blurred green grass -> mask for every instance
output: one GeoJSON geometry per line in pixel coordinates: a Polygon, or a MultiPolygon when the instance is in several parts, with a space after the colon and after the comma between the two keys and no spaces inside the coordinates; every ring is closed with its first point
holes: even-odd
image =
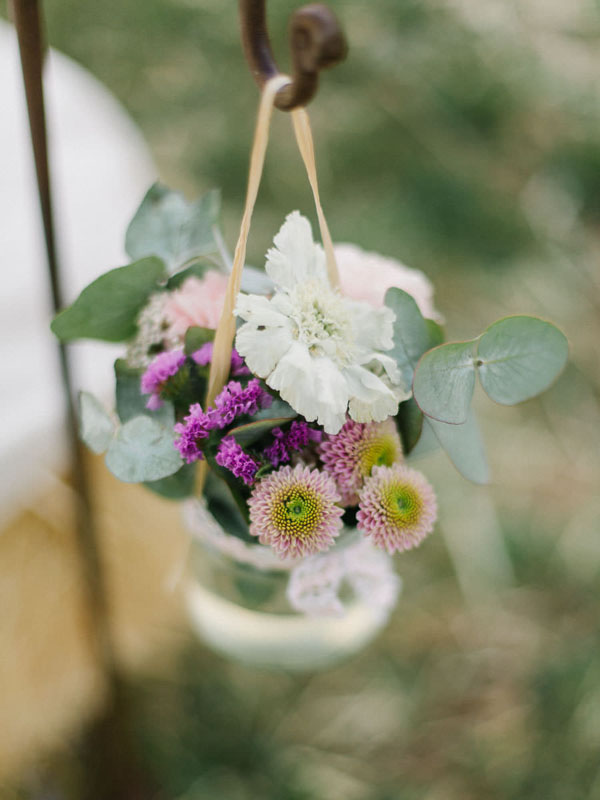
{"type": "MultiPolygon", "coordinates": [[[[371,248],[393,252],[429,272],[460,267],[494,267],[507,265],[537,246],[524,212],[514,198],[533,174],[549,169],[593,211],[597,193],[586,164],[593,166],[598,150],[588,106],[578,106],[573,95],[547,76],[534,54],[510,37],[479,36],[446,4],[408,0],[384,0],[366,7],[358,1],[332,4],[346,26],[351,47],[349,60],[325,76],[313,111],[323,187],[331,224],[339,241],[354,238],[371,248]],[[558,136],[547,134],[553,126],[558,136]]],[[[215,184],[223,188],[229,235],[233,236],[241,205],[257,95],[239,45],[235,2],[156,0],[94,3],[52,0],[46,4],[50,42],[88,67],[117,95],[142,128],[153,149],[164,177],[192,194],[215,184]]],[[[283,114],[279,117],[258,210],[259,234],[251,243],[257,261],[286,209],[299,205],[310,213],[311,203],[283,114]]],[[[271,27],[282,64],[287,59],[286,22],[295,4],[281,1],[269,9],[271,27]]]]}
{"type": "MultiPolygon", "coordinates": [[[[347,62],[326,75],[311,109],[324,205],[335,240],[350,240],[425,270],[436,281],[438,304],[447,318],[450,339],[474,335],[502,313],[538,313],[560,323],[571,339],[572,359],[567,372],[546,396],[517,409],[481,406],[496,481],[489,490],[473,489],[451,475],[450,465],[434,462],[430,473],[445,492],[440,531],[424,548],[397,561],[405,580],[404,596],[386,635],[353,662],[325,674],[297,678],[243,669],[190,645],[174,673],[149,675],[132,690],[138,714],[140,748],[170,797],[183,800],[264,798],[306,800],[577,800],[600,797],[600,658],[597,601],[600,584],[600,474],[599,285],[600,157],[598,88],[600,21],[595,1],[505,4],[499,0],[350,0],[331,2],[346,28],[351,48],[347,62]],[[482,491],[495,502],[486,518],[477,510],[482,491]]],[[[225,232],[232,247],[241,211],[257,94],[241,54],[234,0],[47,0],[46,11],[50,43],[82,63],[113,91],[141,128],[155,156],[163,180],[193,196],[215,185],[223,188],[225,232]]],[[[277,115],[250,243],[250,259],[258,263],[285,214],[297,206],[313,217],[311,199],[284,113],[277,115]]],[[[280,62],[286,62],[286,24],[295,2],[270,2],[269,19],[280,62]]]]}

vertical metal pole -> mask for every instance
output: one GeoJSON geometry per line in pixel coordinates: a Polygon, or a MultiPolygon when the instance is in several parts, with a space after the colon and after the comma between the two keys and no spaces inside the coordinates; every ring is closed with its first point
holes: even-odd
{"type": "MultiPolygon", "coordinates": [[[[105,713],[95,722],[89,731],[82,752],[87,768],[85,796],[91,800],[146,800],[157,795],[149,789],[146,777],[142,774],[133,750],[128,720],[128,711],[123,684],[119,677],[110,635],[107,596],[92,508],[88,473],[82,446],[79,440],[70,364],[66,348],[60,344],[60,363],[65,402],[71,458],[72,481],[76,492],[77,541],[83,578],[90,643],[108,695],[105,713]]],[[[56,248],[52,209],[42,75],[44,55],[40,2],[36,0],[12,0],[12,9],[18,37],[42,219],[44,229],[47,259],[54,310],[59,310],[64,305],[56,248]]]]}
{"type": "MultiPolygon", "coordinates": [[[[111,689],[114,671],[114,661],[109,633],[106,595],[92,510],[87,469],[78,435],[77,417],[73,397],[71,369],[65,345],[59,344],[59,353],[70,448],[72,477],[77,498],[77,540],[80,553],[90,628],[90,639],[99,666],[111,689]]],[[[56,248],[49,174],[44,98],[42,79],[44,51],[40,10],[38,0],[13,0],[13,13],[19,44],[41,213],[44,231],[47,261],[53,306],[56,312],[64,305],[56,248]]]]}

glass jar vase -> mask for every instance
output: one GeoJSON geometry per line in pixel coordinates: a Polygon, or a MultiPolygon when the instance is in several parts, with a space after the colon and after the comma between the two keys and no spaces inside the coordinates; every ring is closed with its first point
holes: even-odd
{"type": "Polygon", "coordinates": [[[282,560],[270,548],[229,535],[208,511],[203,501],[193,500],[184,505],[184,519],[192,539],[191,571],[186,590],[186,603],[193,628],[203,641],[220,654],[250,665],[300,671],[324,669],[356,653],[367,645],[385,625],[397,601],[401,586],[400,578],[394,573],[391,557],[375,548],[354,529],[345,529],[331,551],[295,560],[282,560]]]}

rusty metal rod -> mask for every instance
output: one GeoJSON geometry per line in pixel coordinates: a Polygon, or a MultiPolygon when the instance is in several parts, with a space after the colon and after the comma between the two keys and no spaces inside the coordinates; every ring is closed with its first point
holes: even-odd
{"type": "MultiPolygon", "coordinates": [[[[288,111],[300,106],[305,106],[317,91],[320,70],[333,66],[343,60],[347,53],[347,44],[337,18],[326,5],[314,3],[301,7],[292,15],[289,28],[293,69],[291,84],[282,88],[276,96],[275,104],[277,108],[288,111]]],[[[239,0],[239,8],[243,48],[253,76],[260,87],[280,72],[272,54],[266,23],[266,0],[239,0]]]]}
{"type": "MultiPolygon", "coordinates": [[[[126,689],[118,671],[111,635],[107,593],[92,506],[89,476],[82,445],[79,439],[71,370],[67,349],[60,343],[59,351],[71,461],[72,480],[76,495],[77,542],[82,573],[85,609],[87,613],[90,644],[100,673],[103,678],[106,702],[104,712],[93,722],[83,743],[83,754],[88,774],[84,794],[90,800],[145,800],[156,795],[154,786],[139,764],[131,737],[126,689]]],[[[41,212],[43,223],[53,306],[57,312],[64,304],[56,247],[52,208],[42,73],[44,57],[40,0],[12,0],[12,12],[18,38],[41,212]]]]}
{"type": "MultiPolygon", "coordinates": [[[[87,467],[78,434],[78,426],[73,394],[72,374],[68,354],[64,345],[59,344],[60,364],[71,458],[71,473],[77,499],[77,539],[83,574],[85,601],[90,627],[90,639],[99,666],[110,687],[115,669],[109,632],[106,594],[92,510],[87,467]]],[[[12,9],[19,45],[41,214],[43,223],[47,262],[53,307],[57,311],[64,306],[64,301],[57,255],[52,206],[42,74],[44,57],[41,14],[38,0],[13,0],[12,9]]]]}

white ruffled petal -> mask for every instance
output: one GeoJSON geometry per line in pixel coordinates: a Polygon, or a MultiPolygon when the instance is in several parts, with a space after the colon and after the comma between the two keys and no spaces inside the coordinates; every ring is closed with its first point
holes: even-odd
{"type": "Polygon", "coordinates": [[[344,369],[344,375],[348,383],[351,397],[348,410],[351,418],[358,422],[382,422],[389,416],[396,415],[398,408],[398,400],[394,391],[380,378],[362,366],[353,365],[344,369]]]}
{"type": "Polygon", "coordinates": [[[319,411],[317,396],[316,374],[313,368],[312,359],[307,347],[301,342],[293,341],[289,349],[280,360],[266,380],[269,386],[279,392],[282,398],[309,421],[316,421],[319,411]]]}
{"type": "Polygon", "coordinates": [[[307,347],[300,342],[295,341],[279,362],[266,381],[269,386],[279,392],[282,398],[295,410],[309,421],[316,421],[323,426],[326,432],[333,434],[338,432],[344,424],[349,395],[347,384],[341,372],[329,358],[315,358],[311,356],[307,347]]]}
{"type": "Polygon", "coordinates": [[[343,374],[330,358],[315,358],[312,364],[317,376],[318,398],[320,409],[317,421],[328,434],[335,434],[339,432],[346,420],[346,413],[348,405],[349,395],[348,385],[343,374]]]}
{"type": "Polygon", "coordinates": [[[274,239],[274,247],[267,252],[266,271],[269,276],[278,286],[291,290],[297,283],[301,283],[313,278],[317,278],[323,280],[327,279],[324,254],[321,247],[314,244],[310,222],[298,212],[295,211],[288,215],[280,230],[274,239]]]}
{"type": "Polygon", "coordinates": [[[287,314],[283,313],[272,300],[260,295],[247,295],[240,292],[234,311],[235,315],[254,325],[273,326],[275,327],[287,325],[288,321],[287,314]]]}
{"type": "Polygon", "coordinates": [[[277,327],[259,326],[249,322],[243,324],[236,333],[235,347],[239,354],[244,358],[249,369],[259,377],[264,378],[272,372],[291,346],[293,341],[289,320],[283,318],[285,323],[277,327]]]}
{"type": "Polygon", "coordinates": [[[402,395],[406,395],[401,398],[406,399],[411,396],[412,392],[410,387],[404,387],[401,374],[396,361],[392,357],[382,353],[371,353],[369,359],[363,366],[374,369],[375,373],[382,375],[383,373],[374,367],[378,366],[382,368],[390,382],[395,385],[391,388],[399,390],[402,395]]]}
{"type": "Polygon", "coordinates": [[[386,307],[375,309],[363,302],[347,301],[352,313],[352,324],[359,347],[363,350],[390,350],[393,346],[393,324],[395,320],[395,313],[390,309],[386,307]]]}

